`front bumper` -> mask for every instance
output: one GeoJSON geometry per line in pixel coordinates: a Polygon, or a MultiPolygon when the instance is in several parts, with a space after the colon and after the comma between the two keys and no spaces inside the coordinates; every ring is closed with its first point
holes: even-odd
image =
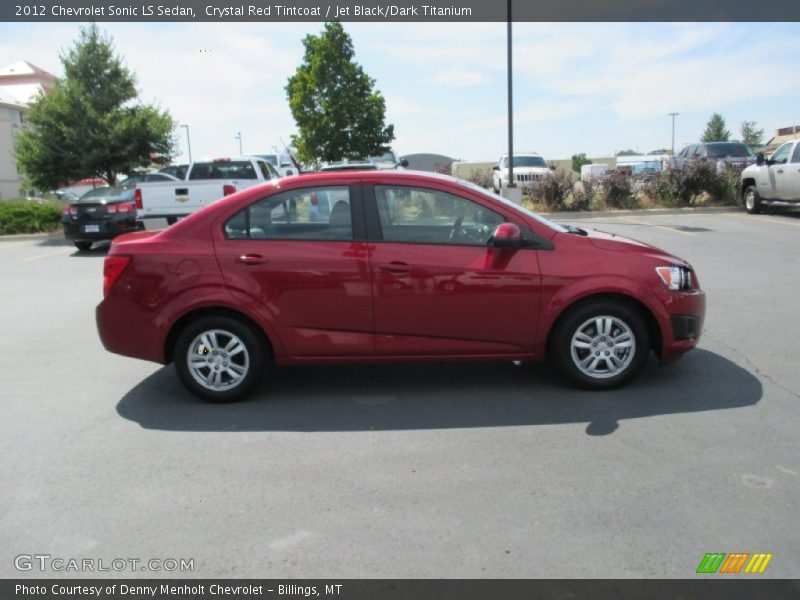
{"type": "Polygon", "coordinates": [[[670,294],[669,301],[665,303],[668,313],[667,318],[661,322],[662,341],[661,350],[659,357],[663,362],[667,362],[696,347],[702,334],[706,308],[705,292],[698,290],[688,293],[670,294]]]}

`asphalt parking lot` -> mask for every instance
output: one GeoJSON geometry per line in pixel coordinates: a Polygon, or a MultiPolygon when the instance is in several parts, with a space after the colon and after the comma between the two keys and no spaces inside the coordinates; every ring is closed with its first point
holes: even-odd
{"type": "Polygon", "coordinates": [[[800,499],[800,371],[797,367],[800,294],[800,219],[792,215],[751,216],[730,212],[585,217],[571,222],[638,238],[684,257],[693,264],[708,295],[707,323],[700,347],[675,364],[660,368],[653,358],[634,383],[616,392],[591,393],[574,390],[542,365],[464,364],[282,369],[251,401],[227,406],[205,405],[188,396],[170,368],[105,353],[96,334],[93,309],[100,300],[103,249],[81,254],[61,238],[0,242],[2,340],[0,347],[0,577],[80,576],[84,574],[15,570],[14,556],[41,553],[64,558],[194,559],[193,573],[121,572],[122,576],[415,578],[430,577],[691,577],[706,552],[766,552],[774,555],[763,577],[796,577],[800,571],[800,538],[797,534],[800,499]]]}

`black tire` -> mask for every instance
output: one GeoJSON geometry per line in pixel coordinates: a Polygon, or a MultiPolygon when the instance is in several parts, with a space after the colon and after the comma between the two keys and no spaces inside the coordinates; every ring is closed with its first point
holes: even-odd
{"type": "Polygon", "coordinates": [[[263,337],[250,326],[235,318],[224,316],[207,316],[192,322],[185,327],[178,336],[175,344],[173,356],[177,374],[184,386],[195,395],[204,400],[217,403],[231,402],[243,399],[252,391],[262,378],[267,366],[267,353],[263,337]],[[243,352],[234,352],[229,355],[224,352],[225,348],[235,337],[244,347],[243,352]],[[196,357],[208,356],[209,365],[196,362],[190,367],[189,352],[194,348],[196,357]],[[214,332],[217,339],[206,337],[210,341],[216,341],[217,345],[211,344],[207,345],[199,340],[200,336],[214,332]],[[217,376],[218,385],[209,379],[204,385],[199,378],[217,376]]]}
{"type": "Polygon", "coordinates": [[[628,303],[606,299],[598,299],[581,304],[570,310],[558,324],[551,339],[551,355],[558,368],[574,383],[585,389],[600,390],[616,388],[630,380],[645,364],[650,347],[649,333],[645,321],[636,309],[628,303]],[[602,322],[603,328],[607,323],[609,332],[605,334],[596,327],[593,320],[602,317],[610,319],[602,322]],[[583,339],[576,339],[576,344],[587,344],[587,348],[572,348],[573,338],[580,331],[584,332],[583,339]],[[594,369],[589,364],[582,370],[578,363],[585,360],[593,361],[594,369]],[[628,349],[622,345],[627,344],[625,332],[633,340],[628,349]],[[618,345],[614,349],[615,339],[618,345]]]}
{"type": "Polygon", "coordinates": [[[74,244],[76,248],[80,251],[90,251],[92,247],[93,243],[94,242],[88,241],[74,241],[74,244]]]}
{"type": "Polygon", "coordinates": [[[759,214],[761,211],[761,200],[759,195],[755,186],[748,186],[745,190],[742,197],[745,210],[749,214],[759,214]]]}
{"type": "Polygon", "coordinates": [[[167,217],[166,219],[168,226],[175,225],[173,224],[177,223],[178,219],[177,217],[167,217]]]}

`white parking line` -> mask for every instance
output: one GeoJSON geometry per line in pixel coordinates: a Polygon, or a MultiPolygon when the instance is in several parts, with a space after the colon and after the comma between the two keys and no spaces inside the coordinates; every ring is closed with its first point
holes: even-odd
{"type": "Polygon", "coordinates": [[[30,256],[23,259],[23,262],[27,262],[40,259],[58,255],[61,254],[66,254],[72,252],[74,248],[68,247],[60,247],[56,249],[46,253],[30,256]]]}

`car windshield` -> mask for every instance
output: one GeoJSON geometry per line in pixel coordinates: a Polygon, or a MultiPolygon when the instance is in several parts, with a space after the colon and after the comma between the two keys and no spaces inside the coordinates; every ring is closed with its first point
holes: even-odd
{"type": "Polygon", "coordinates": [[[387,152],[379,156],[372,156],[365,159],[370,162],[388,162],[395,163],[396,161],[395,157],[392,152],[387,152]]]}
{"type": "MultiPolygon", "coordinates": [[[[542,167],[547,168],[547,164],[543,158],[539,156],[514,156],[513,163],[514,167],[542,167]]],[[[504,168],[507,168],[508,164],[508,158],[504,156],[503,163],[504,168]]]]}
{"type": "Polygon", "coordinates": [[[499,201],[505,205],[534,219],[538,222],[556,231],[564,233],[568,230],[560,225],[552,222],[538,214],[531,211],[522,206],[512,202],[498,195],[493,193],[478,185],[472,182],[464,180],[458,180],[458,184],[468,188],[479,193],[495,202],[499,201]]]}
{"type": "Polygon", "coordinates": [[[709,144],[707,147],[708,158],[715,158],[732,157],[739,158],[746,158],[752,156],[752,152],[747,145],[740,143],[718,143],[714,144],[709,144]]]}
{"type": "Polygon", "coordinates": [[[133,196],[135,187],[102,187],[90,190],[81,196],[78,202],[101,202],[103,201],[110,202],[130,200],[133,196]]]}

